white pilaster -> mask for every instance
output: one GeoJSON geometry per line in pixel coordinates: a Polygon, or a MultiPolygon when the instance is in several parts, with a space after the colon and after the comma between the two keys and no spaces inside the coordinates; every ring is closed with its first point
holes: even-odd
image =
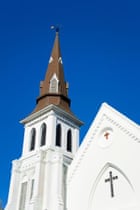
{"type": "Polygon", "coordinates": [[[16,210],[17,208],[18,202],[17,202],[19,195],[19,187],[18,189],[19,183],[19,177],[20,175],[19,172],[20,174],[19,169],[19,161],[16,160],[12,162],[13,166],[12,167],[12,171],[10,184],[9,193],[8,202],[6,207],[5,210],[16,210]]]}
{"type": "Polygon", "coordinates": [[[55,142],[56,130],[56,116],[54,112],[52,111],[51,111],[48,117],[47,122],[47,132],[48,130],[47,135],[47,141],[48,147],[54,147],[55,146],[55,142]]]}

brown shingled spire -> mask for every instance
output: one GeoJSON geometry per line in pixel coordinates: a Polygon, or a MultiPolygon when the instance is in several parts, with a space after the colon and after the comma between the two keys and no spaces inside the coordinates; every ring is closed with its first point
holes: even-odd
{"type": "Polygon", "coordinates": [[[70,112],[70,100],[68,97],[68,86],[64,79],[64,74],[62,60],[60,49],[59,38],[59,31],[57,28],[56,32],[56,36],[55,39],[54,44],[50,58],[46,74],[45,79],[44,81],[41,81],[40,86],[40,95],[37,99],[37,104],[35,109],[34,112],[36,112],[42,109],[51,104],[58,106],[66,111],[70,112]]]}

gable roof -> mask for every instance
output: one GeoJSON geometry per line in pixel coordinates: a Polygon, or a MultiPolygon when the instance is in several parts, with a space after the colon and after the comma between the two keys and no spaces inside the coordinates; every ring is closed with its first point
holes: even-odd
{"type": "Polygon", "coordinates": [[[68,175],[68,181],[69,183],[78,169],[81,163],[88,151],[91,145],[96,144],[97,139],[98,141],[99,134],[104,126],[105,127],[108,129],[110,128],[108,127],[114,127],[118,129],[127,136],[128,136],[129,139],[131,139],[137,143],[140,143],[140,129],[139,125],[135,123],[125,116],[106,103],[103,103],[100,108],[88,131],[81,144],[78,151],[77,152],[72,163],[69,168],[68,175]]]}

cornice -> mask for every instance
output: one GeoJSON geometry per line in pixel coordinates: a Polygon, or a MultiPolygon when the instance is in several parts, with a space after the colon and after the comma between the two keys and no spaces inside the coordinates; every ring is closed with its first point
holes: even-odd
{"type": "Polygon", "coordinates": [[[43,116],[43,115],[48,113],[52,111],[52,115],[53,113],[53,112],[60,116],[66,117],[65,118],[70,120],[74,123],[79,126],[83,125],[83,122],[81,121],[72,114],[67,112],[64,110],[63,110],[60,108],[52,104],[48,106],[43,109],[38,111],[39,112],[32,113],[27,117],[20,121],[20,123],[25,124],[30,122],[38,118],[39,117],[43,116]]]}

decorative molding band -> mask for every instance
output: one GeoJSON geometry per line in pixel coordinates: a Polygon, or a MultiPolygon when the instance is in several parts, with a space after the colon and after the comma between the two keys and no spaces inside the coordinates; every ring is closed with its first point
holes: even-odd
{"type": "Polygon", "coordinates": [[[114,120],[110,118],[106,115],[105,114],[105,118],[114,125],[118,128],[124,133],[130,137],[132,139],[138,143],[140,143],[140,138],[137,138],[135,134],[131,132],[123,126],[122,125],[118,123],[114,120]]]}
{"type": "Polygon", "coordinates": [[[20,121],[20,123],[25,124],[26,124],[38,118],[39,117],[41,117],[43,115],[49,113],[47,112],[51,113],[49,112],[55,113],[59,115],[61,115],[68,119],[72,121],[77,125],[79,126],[83,125],[83,122],[81,121],[77,118],[71,113],[69,113],[62,109],[52,104],[48,106],[41,110],[37,112],[33,113],[24,119],[20,121]]]}

